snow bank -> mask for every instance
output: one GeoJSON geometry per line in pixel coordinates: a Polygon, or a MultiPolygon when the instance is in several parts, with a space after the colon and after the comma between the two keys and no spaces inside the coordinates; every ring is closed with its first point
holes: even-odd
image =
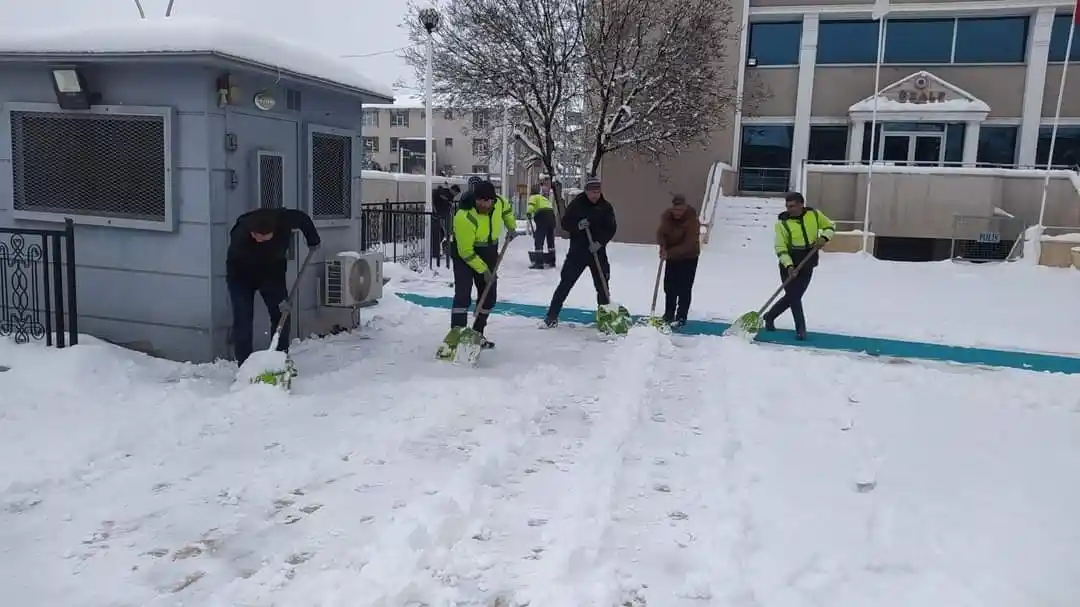
{"type": "Polygon", "coordinates": [[[301,44],[256,32],[250,24],[233,24],[200,17],[171,17],[160,19],[134,20],[122,23],[100,23],[71,27],[39,30],[27,28],[4,30],[0,36],[0,54],[57,54],[92,55],[196,53],[213,54],[258,65],[271,70],[285,70],[298,75],[335,84],[390,99],[394,97],[392,89],[360,74],[342,60],[313,51],[301,44]]]}
{"type": "Polygon", "coordinates": [[[238,370],[236,379],[239,384],[250,384],[257,378],[267,372],[277,373],[286,372],[286,363],[287,357],[286,353],[271,349],[252,352],[250,356],[238,370]]]}

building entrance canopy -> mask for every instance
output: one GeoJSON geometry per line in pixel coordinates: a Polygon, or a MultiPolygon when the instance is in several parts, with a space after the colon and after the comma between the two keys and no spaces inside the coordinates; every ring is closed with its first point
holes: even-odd
{"type": "Polygon", "coordinates": [[[848,157],[850,161],[862,160],[862,146],[866,124],[873,120],[876,100],[876,121],[885,127],[876,142],[877,152],[876,157],[888,162],[938,165],[943,163],[943,136],[940,132],[946,123],[964,123],[963,164],[972,165],[976,162],[980,126],[987,116],[991,108],[982,100],[926,71],[919,71],[883,88],[876,97],[870,96],[850,106],[849,115],[852,125],[848,157]],[[906,128],[888,128],[890,122],[903,123],[906,128]],[[931,123],[922,128],[918,128],[921,123],[931,123]]]}

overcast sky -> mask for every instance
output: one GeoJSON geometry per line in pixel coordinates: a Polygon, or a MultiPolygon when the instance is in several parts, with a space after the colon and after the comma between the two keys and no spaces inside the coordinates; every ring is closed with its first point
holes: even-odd
{"type": "MultiPolygon", "coordinates": [[[[290,39],[335,56],[374,53],[402,47],[408,43],[406,33],[398,27],[407,9],[406,0],[175,0],[174,15],[199,16],[244,23],[272,34],[290,39]]],[[[13,26],[23,31],[36,27],[75,26],[88,21],[118,21],[139,19],[134,0],[0,0],[0,13],[4,14],[0,31],[13,26]]],[[[389,85],[402,78],[411,83],[414,79],[412,71],[394,53],[346,60],[365,75],[389,85]]],[[[164,15],[168,0],[141,0],[148,17],[164,15]]]]}

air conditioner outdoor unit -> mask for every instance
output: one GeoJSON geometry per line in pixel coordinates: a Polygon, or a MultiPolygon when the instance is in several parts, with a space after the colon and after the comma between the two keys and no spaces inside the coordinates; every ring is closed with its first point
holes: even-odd
{"type": "Polygon", "coordinates": [[[363,253],[348,251],[339,253],[332,259],[325,261],[324,269],[323,306],[328,307],[355,307],[374,302],[383,296],[383,255],[377,252],[363,253]]]}

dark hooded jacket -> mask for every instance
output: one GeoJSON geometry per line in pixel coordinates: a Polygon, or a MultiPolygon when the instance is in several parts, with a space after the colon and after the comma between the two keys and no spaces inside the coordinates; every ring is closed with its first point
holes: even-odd
{"type": "Polygon", "coordinates": [[[308,247],[316,247],[322,242],[312,220],[306,213],[295,209],[278,208],[274,209],[258,209],[239,216],[231,231],[226,263],[227,269],[227,280],[247,282],[256,286],[268,280],[280,279],[284,280],[287,269],[289,248],[291,244],[293,230],[300,230],[304,235],[308,247]],[[269,241],[258,243],[251,236],[251,226],[256,215],[271,215],[275,226],[274,235],[269,241]]]}
{"type": "Polygon", "coordinates": [[[578,251],[588,250],[589,241],[585,231],[578,228],[579,222],[583,219],[589,219],[589,230],[595,242],[605,245],[613,239],[616,233],[617,227],[616,219],[613,207],[602,194],[596,204],[589,201],[585,192],[581,192],[567,206],[562,218],[561,226],[570,235],[570,249],[578,251]]]}

